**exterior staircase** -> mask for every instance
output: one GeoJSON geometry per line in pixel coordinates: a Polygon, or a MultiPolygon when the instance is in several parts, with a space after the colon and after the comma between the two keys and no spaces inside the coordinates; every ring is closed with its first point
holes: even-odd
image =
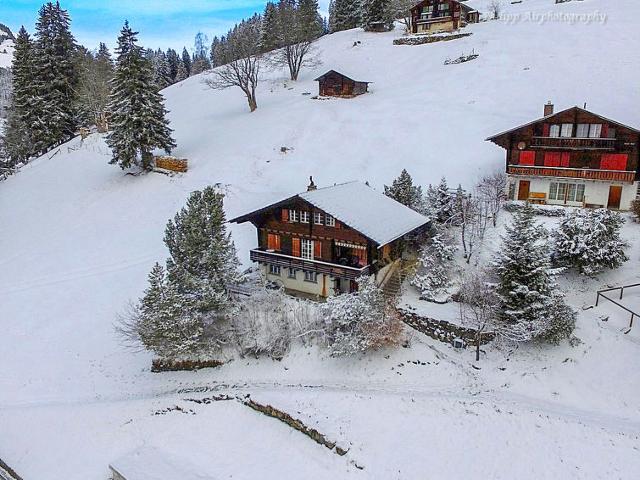
{"type": "Polygon", "coordinates": [[[397,263],[387,275],[381,286],[384,295],[388,300],[392,301],[398,298],[402,292],[402,286],[408,275],[411,267],[406,261],[400,259],[397,263]]]}

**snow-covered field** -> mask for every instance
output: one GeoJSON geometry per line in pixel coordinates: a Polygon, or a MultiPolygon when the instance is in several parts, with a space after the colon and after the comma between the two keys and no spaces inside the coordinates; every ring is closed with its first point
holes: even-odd
{"type": "MultiPolygon", "coordinates": [[[[504,151],[484,141],[487,136],[540,116],[544,102],[552,99],[559,108],[586,102],[592,111],[638,127],[638,64],[633,55],[640,45],[637,21],[640,7],[635,0],[584,0],[555,5],[552,0],[525,0],[519,5],[505,5],[505,13],[605,13],[607,22],[487,22],[469,27],[470,38],[421,46],[392,46],[400,31],[376,35],[356,30],[326,36],[317,43],[323,66],[304,71],[298,83],[285,82],[282,72],[267,73],[258,94],[259,109],[251,115],[239,91],[213,92],[196,76],[164,91],[178,146],[174,154],[190,159],[189,174],[172,177],[155,174],[134,178],[107,164],[110,152],[99,136],[74,141],[32,163],[0,185],[0,456],[26,479],[107,479],[109,463],[139,450],[169,452],[186,471],[195,465],[210,478],[515,478],[636,478],[640,467],[640,334],[621,332],[628,319],[609,305],[581,312],[577,334],[583,343],[577,347],[501,349],[490,347],[479,371],[469,367],[474,355],[416,335],[410,348],[347,360],[329,359],[314,349],[298,349],[281,362],[237,360],[219,369],[188,373],[151,374],[149,354],[124,350],[112,328],[118,313],[143,290],[150,267],[167,256],[161,239],[165,224],[193,190],[214,183],[226,187],[229,217],[306,188],[310,174],[318,185],[362,179],[380,190],[406,167],[419,184],[436,183],[445,174],[450,184],[472,185],[479,175],[504,166],[504,151]],[[246,393],[288,411],[351,450],[341,458],[285,426],[231,401],[199,405],[184,399],[210,396],[214,392],[246,393]],[[371,83],[371,93],[351,100],[313,100],[304,92],[318,92],[312,79],[330,68],[371,83]],[[470,63],[444,66],[444,60],[473,50],[481,56],[470,63]],[[196,413],[153,413],[177,405],[196,413]]],[[[627,265],[596,280],[575,279],[568,284],[570,302],[577,308],[594,302],[597,287],[638,282],[639,225],[627,223],[624,236],[634,241],[627,265]]],[[[252,226],[232,226],[234,238],[245,263],[256,236],[252,226]]],[[[494,231],[485,248],[490,249],[498,242],[494,231]]],[[[483,8],[489,0],[470,2],[483,8]]]]}

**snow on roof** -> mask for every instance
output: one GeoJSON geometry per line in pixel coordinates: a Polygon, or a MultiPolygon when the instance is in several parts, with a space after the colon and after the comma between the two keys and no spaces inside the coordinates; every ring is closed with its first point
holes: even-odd
{"type": "Polygon", "coordinates": [[[299,197],[343,222],[382,246],[428,223],[429,219],[361,182],[354,181],[300,193],[299,197]]]}
{"type": "Polygon", "coordinates": [[[169,479],[192,480],[214,480],[216,479],[188,460],[169,452],[150,446],[143,446],[123,456],[110,464],[110,469],[115,473],[114,478],[129,480],[165,480],[169,479]]]}

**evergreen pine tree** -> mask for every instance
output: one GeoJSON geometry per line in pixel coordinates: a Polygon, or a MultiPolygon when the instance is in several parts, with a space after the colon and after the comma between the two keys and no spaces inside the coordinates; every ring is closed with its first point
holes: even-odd
{"type": "Polygon", "coordinates": [[[584,210],[580,209],[572,212],[567,215],[560,221],[559,228],[554,231],[554,241],[555,247],[554,260],[562,265],[575,268],[581,273],[587,275],[596,275],[607,268],[616,269],[629,259],[624,251],[628,244],[620,238],[620,231],[625,219],[618,213],[607,209],[584,210]]]}
{"type": "Polygon", "coordinates": [[[455,203],[454,198],[450,191],[445,177],[443,177],[437,187],[429,186],[427,193],[427,203],[430,214],[437,222],[442,224],[451,222],[455,215],[455,203]]]}
{"type": "Polygon", "coordinates": [[[33,83],[34,71],[34,47],[29,35],[24,27],[21,27],[16,37],[12,67],[13,87],[8,117],[3,139],[4,146],[11,165],[27,161],[35,152],[33,136],[33,127],[37,120],[37,113],[35,109],[37,93],[33,83]]]}
{"type": "Polygon", "coordinates": [[[162,96],[157,92],[157,88],[153,80],[153,70],[148,61],[144,58],[142,49],[137,43],[137,32],[133,32],[126,21],[118,39],[117,60],[112,92],[110,98],[111,125],[112,129],[107,139],[113,155],[110,163],[119,165],[124,169],[139,164],[145,169],[151,169],[152,149],[163,148],[168,154],[176,144],[172,138],[162,96]]]}
{"type": "Polygon", "coordinates": [[[77,127],[74,97],[74,90],[78,80],[75,58],[76,44],[70,30],[70,20],[67,11],[62,9],[58,3],[49,2],[41,7],[36,25],[36,35],[34,60],[35,70],[33,80],[37,91],[36,108],[38,118],[34,125],[33,137],[35,152],[43,152],[73,136],[77,127]]]}
{"type": "Polygon", "coordinates": [[[176,81],[178,71],[178,67],[181,60],[177,53],[174,49],[169,48],[166,53],[167,61],[169,69],[169,73],[171,84],[175,83],[176,81]]]}
{"type": "Polygon", "coordinates": [[[362,9],[360,0],[334,0],[333,13],[333,31],[339,31],[356,28],[361,25],[362,17],[362,9]]]}
{"type": "Polygon", "coordinates": [[[329,34],[330,33],[332,33],[336,31],[335,4],[335,0],[330,0],[328,11],[329,16],[327,26],[329,34]]]}
{"type": "Polygon", "coordinates": [[[170,68],[168,63],[166,54],[162,50],[158,50],[155,54],[153,59],[154,75],[154,81],[159,91],[167,87],[172,83],[171,79],[171,75],[170,68]]]}
{"type": "Polygon", "coordinates": [[[365,0],[363,6],[362,19],[363,25],[365,30],[377,29],[379,25],[382,25],[385,29],[390,30],[394,27],[394,17],[391,3],[391,0],[365,0]]]}
{"type": "Polygon", "coordinates": [[[507,227],[501,248],[495,260],[495,269],[498,279],[497,293],[500,299],[499,318],[503,326],[503,335],[517,341],[526,341],[551,335],[556,342],[562,337],[568,337],[573,329],[575,315],[571,309],[564,304],[553,280],[546,230],[535,222],[533,208],[527,204],[523,209],[515,214],[512,224],[507,227]]]}
{"type": "Polygon", "coordinates": [[[176,78],[176,82],[179,82],[184,80],[188,78],[188,74],[186,69],[184,65],[184,61],[183,63],[181,59],[180,60],[178,64],[178,68],[176,78]]]}
{"type": "Polygon", "coordinates": [[[394,180],[391,186],[384,186],[384,194],[402,204],[419,212],[424,213],[425,208],[424,203],[424,199],[421,186],[413,186],[413,181],[409,173],[404,168],[399,177],[394,180]]]}
{"type": "Polygon", "coordinates": [[[186,47],[183,48],[182,57],[183,65],[187,74],[187,77],[191,76],[192,60],[190,55],[186,48],[186,47]]]}
{"type": "Polygon", "coordinates": [[[322,19],[318,12],[318,0],[299,0],[297,4],[296,27],[298,31],[298,38],[304,41],[313,40],[319,37],[323,34],[323,26],[322,19]]]}
{"type": "Polygon", "coordinates": [[[223,207],[223,194],[218,192],[212,187],[208,187],[201,191],[193,192],[184,207],[167,226],[164,240],[169,250],[170,257],[167,261],[168,278],[176,287],[180,295],[188,305],[192,316],[201,316],[203,320],[212,321],[227,313],[231,305],[227,293],[227,286],[236,282],[239,278],[237,271],[239,265],[234,244],[226,230],[226,220],[223,207]]]}
{"type": "Polygon", "coordinates": [[[221,41],[219,37],[215,35],[212,41],[210,52],[210,64],[212,68],[218,67],[218,63],[216,53],[218,51],[221,41]]]}
{"type": "Polygon", "coordinates": [[[453,240],[446,230],[436,232],[420,250],[416,274],[410,283],[419,289],[421,294],[420,298],[425,300],[432,301],[437,299],[446,293],[451,283],[451,274],[453,263],[453,257],[455,250],[453,240]]]}
{"type": "Polygon", "coordinates": [[[279,37],[278,14],[278,10],[276,6],[273,2],[267,2],[261,24],[260,41],[260,48],[262,52],[268,52],[276,49],[282,46],[279,37]]]}

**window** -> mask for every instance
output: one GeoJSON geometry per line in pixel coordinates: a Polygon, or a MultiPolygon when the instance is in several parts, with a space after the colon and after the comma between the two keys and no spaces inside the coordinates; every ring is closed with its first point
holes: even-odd
{"type": "Polygon", "coordinates": [[[277,265],[274,265],[270,264],[269,267],[269,274],[279,276],[281,273],[281,267],[277,265]]]}
{"type": "Polygon", "coordinates": [[[589,136],[589,124],[578,124],[577,127],[576,137],[579,138],[588,138],[589,136]]]}
{"type": "Polygon", "coordinates": [[[331,227],[335,226],[335,218],[330,215],[326,215],[325,218],[325,222],[326,226],[331,226],[331,227]]]}
{"type": "Polygon", "coordinates": [[[267,239],[268,240],[267,245],[268,250],[274,250],[278,251],[281,249],[280,236],[281,235],[273,234],[269,233],[267,239]]]}
{"type": "Polygon", "coordinates": [[[530,166],[534,166],[535,164],[535,152],[533,151],[521,151],[519,155],[519,165],[530,166]]]}
{"type": "Polygon", "coordinates": [[[314,248],[314,242],[310,240],[306,239],[302,239],[301,242],[301,257],[307,259],[313,260],[314,248]]]}
{"type": "Polygon", "coordinates": [[[299,212],[300,216],[300,222],[303,223],[309,223],[309,212],[307,211],[301,211],[299,212]]]}
{"type": "Polygon", "coordinates": [[[289,221],[292,222],[298,222],[299,220],[299,218],[298,211],[289,209],[289,221]]]}
{"type": "Polygon", "coordinates": [[[560,137],[560,125],[551,125],[550,127],[549,136],[555,138],[560,137]]]}
{"type": "Polygon", "coordinates": [[[323,225],[323,214],[321,213],[316,212],[315,214],[314,212],[314,224],[319,225],[323,225]]]}
{"type": "Polygon", "coordinates": [[[304,273],[304,281],[308,282],[317,283],[317,273],[314,271],[309,271],[305,270],[304,273]]]}
{"type": "Polygon", "coordinates": [[[288,278],[296,279],[296,275],[297,273],[296,269],[292,268],[288,268],[288,278]]]}
{"type": "Polygon", "coordinates": [[[592,138],[599,138],[601,137],[602,129],[602,124],[591,124],[589,130],[589,137],[592,138]]]}
{"type": "Polygon", "coordinates": [[[562,125],[560,137],[572,137],[573,131],[573,124],[567,123],[563,123],[562,125]]]}
{"type": "Polygon", "coordinates": [[[578,184],[570,183],[572,184],[551,182],[549,194],[549,200],[553,200],[565,202],[583,202],[584,200],[585,184],[578,184]]]}

